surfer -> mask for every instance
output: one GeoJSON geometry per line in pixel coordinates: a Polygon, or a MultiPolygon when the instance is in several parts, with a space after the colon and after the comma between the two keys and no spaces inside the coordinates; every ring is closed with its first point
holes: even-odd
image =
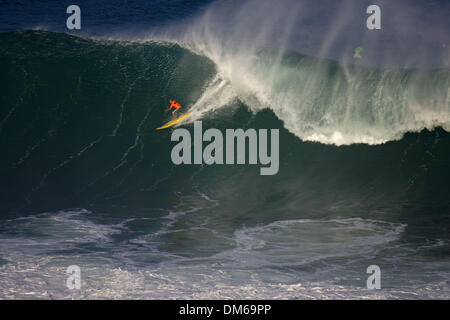
{"type": "Polygon", "coordinates": [[[171,100],[169,100],[171,104],[169,108],[169,109],[165,110],[167,111],[171,110],[172,108],[176,109],[172,112],[172,114],[175,121],[177,118],[177,113],[183,113],[179,110],[181,107],[180,103],[179,103],[175,101],[170,99],[171,100]]]}

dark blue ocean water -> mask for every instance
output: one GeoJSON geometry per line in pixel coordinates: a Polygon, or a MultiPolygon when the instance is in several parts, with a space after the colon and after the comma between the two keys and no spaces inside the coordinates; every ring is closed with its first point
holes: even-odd
{"type": "Polygon", "coordinates": [[[38,27],[59,31],[66,31],[66,20],[69,15],[65,13],[69,5],[79,5],[82,13],[82,29],[88,32],[95,32],[108,30],[113,31],[122,28],[131,28],[136,30],[140,28],[170,24],[187,18],[199,12],[212,2],[211,0],[151,0],[147,1],[137,0],[114,0],[110,1],[104,0],[95,1],[87,0],[74,1],[64,0],[60,1],[50,0],[32,0],[28,1],[14,0],[3,0],[0,5],[0,31],[23,29],[30,29],[38,27]]]}
{"type": "MultiPolygon", "coordinates": [[[[450,199],[447,185],[450,178],[450,140],[449,1],[279,1],[259,0],[237,1],[4,1],[0,3],[0,298],[74,298],[289,298],[293,299],[346,298],[450,298],[450,199]],[[171,118],[164,111],[170,98],[177,100],[208,128],[280,129],[280,167],[277,176],[259,176],[259,165],[175,166],[170,159],[172,130],[154,130],[171,118]],[[365,8],[374,2],[382,7],[382,30],[367,31],[365,8]],[[68,31],[65,26],[67,5],[79,4],[82,14],[82,30],[68,31]],[[81,290],[68,290],[66,268],[71,265],[80,266],[82,280],[81,290]],[[369,265],[381,267],[381,290],[366,289],[369,265]],[[363,47],[360,61],[352,57],[355,47],[363,47]]],[[[182,125],[192,133],[192,120],[182,125]]]]}

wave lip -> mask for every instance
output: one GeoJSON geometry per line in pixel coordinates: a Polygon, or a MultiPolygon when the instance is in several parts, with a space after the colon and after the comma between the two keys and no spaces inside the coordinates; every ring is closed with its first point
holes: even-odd
{"type": "Polygon", "coordinates": [[[371,70],[345,66],[333,62],[312,59],[298,55],[287,57],[277,63],[272,56],[256,55],[251,59],[236,55],[230,54],[223,60],[215,61],[218,71],[217,77],[222,80],[214,80],[207,86],[203,95],[198,104],[211,104],[207,111],[228,106],[232,100],[239,100],[255,113],[266,108],[271,109],[279,119],[283,121],[285,128],[304,141],[313,141],[326,144],[343,145],[359,143],[374,145],[401,139],[406,132],[419,132],[425,129],[432,130],[437,127],[441,127],[448,131],[450,127],[450,72],[445,70],[422,71],[418,70],[371,70]]]}
{"type": "MultiPolygon", "coordinates": [[[[226,97],[219,94],[217,100],[203,99],[215,105],[210,110],[229,106],[231,99],[239,100],[254,112],[269,108],[284,124],[285,128],[302,140],[338,145],[363,144],[374,145],[401,139],[405,133],[440,127],[448,131],[450,127],[450,69],[426,69],[370,66],[355,66],[346,61],[340,62],[325,59],[323,55],[313,58],[300,54],[302,46],[292,49],[292,35],[300,31],[300,37],[295,41],[301,43],[302,37],[301,27],[305,20],[303,2],[293,3],[286,0],[288,10],[278,8],[269,1],[245,1],[234,6],[218,3],[214,4],[204,13],[183,26],[183,32],[177,34],[169,29],[163,36],[212,60],[217,67],[217,76],[221,81],[213,80],[206,88],[203,98],[214,95],[216,91],[227,92],[226,97]],[[230,19],[222,19],[223,12],[229,13],[230,19]],[[270,19],[260,19],[270,11],[270,19]]],[[[332,29],[329,34],[321,34],[320,40],[333,42],[332,35],[336,33],[332,29]]],[[[344,8],[350,9],[347,2],[338,12],[345,15],[344,8]]],[[[341,26],[339,22],[331,20],[331,25],[341,26]]],[[[322,51],[328,46],[324,42],[322,51]]]]}

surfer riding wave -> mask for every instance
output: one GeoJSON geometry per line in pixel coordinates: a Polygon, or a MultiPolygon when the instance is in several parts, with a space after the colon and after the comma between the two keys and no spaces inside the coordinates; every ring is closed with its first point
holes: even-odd
{"type": "Polygon", "coordinates": [[[173,100],[170,99],[169,101],[171,104],[169,108],[165,111],[170,111],[172,108],[176,109],[172,112],[173,119],[176,120],[177,118],[177,113],[183,113],[180,111],[181,105],[177,101],[173,100]]]}

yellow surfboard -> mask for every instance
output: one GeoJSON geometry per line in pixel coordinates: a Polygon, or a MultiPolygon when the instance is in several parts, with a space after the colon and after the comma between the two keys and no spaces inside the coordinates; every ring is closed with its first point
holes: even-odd
{"type": "Polygon", "coordinates": [[[159,130],[163,129],[168,128],[180,122],[188,117],[192,112],[188,112],[184,114],[183,114],[179,117],[177,119],[173,120],[158,128],[156,129],[159,130]]]}

